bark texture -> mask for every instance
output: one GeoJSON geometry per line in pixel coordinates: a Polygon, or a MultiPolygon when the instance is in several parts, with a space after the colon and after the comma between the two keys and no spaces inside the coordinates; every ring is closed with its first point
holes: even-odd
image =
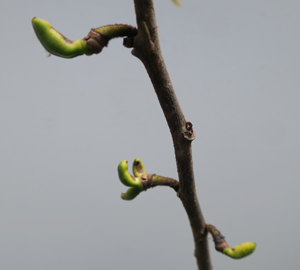
{"type": "Polygon", "coordinates": [[[168,124],[172,136],[174,147],[180,185],[179,186],[178,195],[182,202],[188,216],[192,230],[195,243],[195,256],[197,260],[199,270],[212,270],[209,251],[206,226],[204,218],[201,211],[196,192],[195,186],[191,144],[195,137],[195,133],[192,124],[186,120],[179,104],[168,73],[166,67],[161,51],[160,47],[153,2],[152,0],[134,0],[138,29],[138,33],[134,40],[132,54],[142,61],[147,71],[153,85],[168,124]]]}
{"type": "Polygon", "coordinates": [[[153,174],[146,174],[142,175],[141,179],[144,191],[145,191],[150,188],[153,188],[157,186],[168,186],[174,189],[174,191],[178,192],[179,188],[179,182],[176,180],[171,178],[160,176],[153,174]]]}

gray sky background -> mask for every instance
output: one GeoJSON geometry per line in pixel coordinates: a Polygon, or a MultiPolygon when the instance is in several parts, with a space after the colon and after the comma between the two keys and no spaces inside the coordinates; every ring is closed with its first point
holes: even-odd
{"type": "MultiPolygon", "coordinates": [[[[179,200],[171,189],[162,187],[147,191],[131,202],[122,201],[119,195],[127,189],[118,180],[116,167],[124,158],[131,164],[135,157],[141,157],[147,172],[177,178],[173,147],[169,131],[150,81],[141,62],[122,46],[122,39],[113,40],[99,55],[88,57],[83,56],[69,60],[47,55],[35,36],[30,21],[35,16],[47,20],[58,30],[72,40],[83,38],[93,28],[112,23],[128,23],[136,26],[133,1],[115,0],[87,0],[83,1],[61,0],[18,0],[14,1],[0,0],[0,125],[0,270],[71,270],[122,269],[130,270],[177,269],[196,269],[193,240],[187,217],[179,200]]],[[[168,0],[155,1],[161,46],[172,81],[187,120],[193,123],[197,137],[193,144],[194,164],[198,196],[207,222],[219,227],[231,246],[250,241],[259,244],[254,254],[240,261],[235,261],[215,251],[211,240],[211,253],[214,269],[248,270],[253,269],[299,269],[300,112],[300,75],[299,1],[182,0],[183,8],[179,9],[168,0]]]]}

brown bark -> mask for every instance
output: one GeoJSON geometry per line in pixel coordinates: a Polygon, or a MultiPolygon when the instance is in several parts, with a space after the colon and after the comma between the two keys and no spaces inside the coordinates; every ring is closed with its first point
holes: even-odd
{"type": "Polygon", "coordinates": [[[153,174],[143,174],[141,178],[143,187],[144,192],[145,191],[150,188],[153,188],[157,186],[168,186],[174,189],[174,191],[178,192],[179,188],[179,182],[176,180],[171,178],[160,176],[153,174]]]}
{"type": "Polygon", "coordinates": [[[209,252],[206,227],[205,221],[201,211],[196,192],[193,168],[192,151],[191,144],[195,137],[195,133],[191,123],[186,121],[178,101],[169,76],[166,67],[161,51],[159,41],[154,8],[152,0],[135,0],[135,7],[138,29],[138,33],[134,40],[133,49],[132,54],[142,61],[148,73],[167,121],[172,136],[174,147],[180,185],[178,195],[182,202],[188,216],[192,230],[195,244],[195,256],[197,260],[199,270],[212,270],[209,252]]]}
{"type": "Polygon", "coordinates": [[[229,247],[229,246],[226,241],[224,236],[221,233],[215,226],[208,224],[207,225],[207,231],[213,236],[213,240],[215,244],[215,249],[218,251],[222,252],[224,249],[229,247]]]}

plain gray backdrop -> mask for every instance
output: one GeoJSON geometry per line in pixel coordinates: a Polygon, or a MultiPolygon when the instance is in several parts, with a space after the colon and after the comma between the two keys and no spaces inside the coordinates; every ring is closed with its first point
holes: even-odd
{"type": "MultiPolygon", "coordinates": [[[[197,269],[193,252],[194,246],[190,226],[185,212],[174,191],[167,187],[156,188],[140,194],[133,202],[122,201],[119,195],[127,189],[118,181],[117,164],[126,158],[130,165],[136,156],[142,159],[147,172],[177,178],[177,173],[171,136],[151,83],[141,62],[130,54],[131,50],[122,46],[122,39],[114,39],[99,55],[78,57],[70,60],[47,55],[36,37],[31,24],[32,16],[48,20],[59,31],[72,40],[83,38],[92,28],[115,23],[128,23],[136,26],[133,0],[87,0],[83,1],[63,0],[0,0],[0,7],[0,232],[0,270],[71,270],[122,269],[130,270],[177,269],[197,269]]],[[[231,246],[250,241],[257,242],[257,250],[247,258],[235,261],[215,251],[210,236],[210,248],[214,269],[248,270],[253,269],[299,269],[299,250],[300,104],[299,1],[259,0],[248,1],[240,0],[182,0],[183,8],[178,8],[169,0],[156,0],[155,5],[162,50],[177,95],[187,120],[193,123],[197,136],[193,144],[194,165],[198,197],[207,223],[213,224],[219,228],[231,246]]]]}

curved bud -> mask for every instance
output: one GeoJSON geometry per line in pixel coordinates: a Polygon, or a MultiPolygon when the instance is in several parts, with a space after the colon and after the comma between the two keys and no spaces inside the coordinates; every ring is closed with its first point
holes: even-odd
{"type": "Polygon", "coordinates": [[[140,159],[138,158],[136,158],[133,163],[133,173],[135,177],[140,177],[144,174],[146,173],[144,167],[144,166],[140,159]]]}
{"type": "Polygon", "coordinates": [[[44,20],[34,17],[32,20],[32,24],[35,32],[38,38],[45,49],[51,54],[65,58],[72,58],[81,55],[85,54],[90,55],[87,49],[87,44],[82,40],[72,41],[64,36],[50,25],[50,23],[44,20]]]}
{"type": "Polygon", "coordinates": [[[122,193],[121,196],[122,199],[125,200],[132,200],[137,196],[138,196],[140,192],[141,192],[143,191],[138,188],[134,187],[130,187],[127,191],[126,193],[122,193]]]}
{"type": "Polygon", "coordinates": [[[140,178],[135,178],[129,174],[128,169],[128,164],[126,160],[123,160],[118,166],[118,172],[120,181],[126,186],[139,188],[139,189],[143,190],[142,185],[140,178]]]}
{"type": "Polygon", "coordinates": [[[181,7],[182,5],[179,0],[172,0],[172,1],[176,6],[181,7]]]}
{"type": "Polygon", "coordinates": [[[256,243],[251,242],[247,242],[236,246],[233,248],[228,247],[223,249],[222,253],[232,258],[237,259],[243,258],[253,253],[256,247],[256,243]]]}

